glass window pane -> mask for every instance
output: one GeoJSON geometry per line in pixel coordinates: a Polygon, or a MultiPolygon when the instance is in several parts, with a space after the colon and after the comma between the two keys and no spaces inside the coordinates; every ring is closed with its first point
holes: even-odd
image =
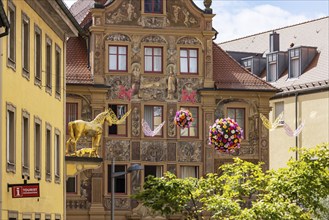
{"type": "Polygon", "coordinates": [[[180,50],[180,57],[187,57],[187,50],[180,50]]]}
{"type": "Polygon", "coordinates": [[[188,69],[187,64],[188,66],[187,58],[181,58],[180,61],[180,71],[184,73],[188,72],[188,69]]]}
{"type": "Polygon", "coordinates": [[[193,50],[195,49],[191,50],[190,51],[190,57],[195,57],[193,58],[197,57],[197,50],[193,50]]]}
{"type": "Polygon", "coordinates": [[[197,128],[195,127],[190,127],[190,136],[196,136],[197,134],[197,128]]]}
{"type": "Polygon", "coordinates": [[[117,47],[111,46],[109,48],[109,53],[112,54],[116,54],[117,52],[117,47]]]}
{"type": "Polygon", "coordinates": [[[152,48],[146,48],[144,49],[145,51],[145,55],[152,55],[152,48]]]}
{"type": "Polygon", "coordinates": [[[161,57],[155,57],[154,60],[154,71],[161,71],[162,69],[162,61],[161,57]]]}
{"type": "Polygon", "coordinates": [[[188,128],[183,128],[185,129],[180,129],[180,136],[188,136],[188,128]]]}
{"type": "Polygon", "coordinates": [[[290,78],[297,78],[299,75],[299,59],[297,58],[293,59],[291,59],[290,68],[290,78]]]}
{"type": "Polygon", "coordinates": [[[119,47],[119,54],[126,54],[126,47],[119,47]]]}
{"type": "Polygon", "coordinates": [[[197,59],[195,58],[191,58],[190,61],[190,73],[197,73],[198,72],[197,69],[197,59]]]}
{"type": "Polygon", "coordinates": [[[117,56],[115,55],[110,55],[109,58],[109,69],[112,70],[117,70],[117,56]]]}
{"type": "Polygon", "coordinates": [[[145,71],[152,71],[152,57],[145,57],[145,71]]]}
{"type": "Polygon", "coordinates": [[[162,48],[154,48],[154,55],[156,55],[161,56],[162,54],[162,48]]]}
{"type": "Polygon", "coordinates": [[[119,56],[119,70],[126,70],[126,64],[127,60],[126,62],[126,56],[119,56]]]}

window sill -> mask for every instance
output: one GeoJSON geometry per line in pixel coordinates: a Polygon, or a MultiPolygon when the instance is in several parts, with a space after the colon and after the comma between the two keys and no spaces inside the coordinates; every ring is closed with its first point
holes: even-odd
{"type": "Polygon", "coordinates": [[[41,87],[41,79],[37,77],[35,77],[34,85],[35,84],[37,86],[41,89],[42,85],[41,87]]]}
{"type": "Polygon", "coordinates": [[[10,58],[8,58],[7,65],[8,67],[12,69],[16,72],[16,62],[10,58]]]}
{"type": "Polygon", "coordinates": [[[28,80],[29,82],[30,78],[30,74],[28,70],[24,68],[22,70],[22,76],[28,80]]]}
{"type": "Polygon", "coordinates": [[[15,164],[7,161],[7,166],[6,170],[7,168],[7,172],[14,173],[16,173],[16,168],[15,164]]]}

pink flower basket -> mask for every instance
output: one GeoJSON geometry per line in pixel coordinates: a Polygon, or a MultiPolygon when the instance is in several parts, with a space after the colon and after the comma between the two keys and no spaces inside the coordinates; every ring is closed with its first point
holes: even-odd
{"type": "Polygon", "coordinates": [[[192,123],[193,119],[191,112],[190,112],[187,110],[179,110],[178,112],[177,110],[174,120],[175,124],[180,127],[184,129],[184,128],[189,127],[190,127],[191,123],[192,123]]]}

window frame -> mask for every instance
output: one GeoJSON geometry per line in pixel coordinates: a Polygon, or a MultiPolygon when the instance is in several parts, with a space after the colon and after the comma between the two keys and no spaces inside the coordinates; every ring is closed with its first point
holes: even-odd
{"type": "Polygon", "coordinates": [[[48,123],[46,121],[45,132],[45,173],[46,181],[51,182],[52,178],[52,141],[52,126],[48,123]]]}
{"type": "Polygon", "coordinates": [[[42,174],[41,169],[42,171],[42,121],[39,117],[35,116],[34,117],[34,161],[34,177],[37,179],[41,179],[42,174]],[[37,124],[39,127],[39,135],[37,133],[37,124]],[[37,141],[37,135],[40,136],[38,138],[39,140],[39,144],[37,141]]]}
{"type": "MultiPolygon", "coordinates": [[[[274,122],[276,118],[283,112],[284,112],[284,101],[282,100],[283,101],[278,101],[274,103],[274,112],[273,117],[274,115],[274,120],[273,120],[274,122]],[[282,111],[280,112],[278,111],[279,105],[282,106],[282,111]]],[[[284,124],[284,114],[283,117],[279,122],[279,126],[284,124]]]]}
{"type": "Polygon", "coordinates": [[[183,177],[182,174],[182,168],[185,167],[194,167],[195,171],[194,169],[196,175],[195,176],[197,177],[191,177],[194,178],[198,178],[199,180],[200,176],[200,166],[196,165],[191,165],[183,164],[179,166],[179,175],[180,177],[178,178],[190,178],[190,176],[186,177],[183,177]]]}
{"type": "Polygon", "coordinates": [[[144,182],[146,181],[148,176],[151,175],[155,177],[162,177],[164,173],[164,167],[163,165],[145,164],[144,167],[143,176],[144,174],[144,182]],[[160,167],[161,171],[161,175],[159,176],[155,175],[155,176],[151,174],[150,173],[147,177],[146,174],[146,170],[147,170],[146,168],[148,167],[160,167]]]}
{"type": "MultiPolygon", "coordinates": [[[[154,117],[155,112],[154,108],[157,107],[161,107],[161,122],[159,123],[162,123],[164,119],[164,106],[158,105],[144,105],[143,111],[144,109],[143,116],[144,120],[147,122],[150,127],[151,130],[154,130],[158,125],[155,126],[154,123],[154,119],[155,115],[154,117]],[[148,107],[153,107],[153,112],[152,110],[153,115],[152,119],[152,123],[150,123],[146,120],[145,113],[145,108],[148,107]]],[[[160,134],[161,135],[154,135],[154,137],[160,137],[158,138],[164,137],[164,127],[162,127],[160,131],[159,130],[160,134]]],[[[143,132],[144,137],[148,138],[147,137],[149,136],[145,136],[143,132]]]]}
{"type": "Polygon", "coordinates": [[[47,35],[46,34],[45,47],[45,83],[46,91],[50,94],[51,94],[52,88],[52,42],[51,38],[47,35]]]}
{"type": "Polygon", "coordinates": [[[21,134],[22,140],[22,163],[22,175],[26,176],[30,176],[30,115],[27,111],[23,109],[22,112],[22,136],[21,134]],[[27,121],[27,125],[25,125],[25,118],[27,121]],[[24,126],[27,126],[27,132],[25,129],[26,127],[24,126]]]}
{"type": "Polygon", "coordinates": [[[7,45],[7,55],[8,61],[7,65],[11,68],[16,69],[16,28],[17,18],[16,7],[13,2],[12,0],[8,0],[8,19],[10,27],[9,29],[7,45]],[[15,19],[14,20],[12,23],[11,19],[15,19]],[[13,17],[11,16],[12,14],[13,12],[13,17]],[[11,47],[12,45],[12,49],[11,47]]]}
{"type": "Polygon", "coordinates": [[[62,89],[61,82],[61,78],[62,74],[61,67],[61,55],[62,57],[61,49],[56,43],[55,45],[55,92],[56,98],[61,98],[61,87],[62,89]]]}
{"type": "Polygon", "coordinates": [[[198,116],[196,116],[192,114],[192,116],[194,120],[194,123],[196,119],[196,125],[194,126],[190,126],[190,127],[182,129],[181,127],[179,134],[181,139],[182,138],[198,138],[199,136],[199,107],[195,106],[180,106],[180,110],[189,110],[189,112],[191,108],[196,109],[197,115],[198,116]],[[191,127],[195,127],[196,129],[196,135],[191,137],[190,132],[191,127]],[[188,135],[187,136],[183,136],[182,133],[183,130],[184,132],[187,128],[188,131],[188,135]]]}
{"type": "Polygon", "coordinates": [[[226,109],[226,117],[229,117],[228,113],[229,109],[233,109],[235,111],[234,113],[235,117],[234,118],[230,117],[232,119],[236,122],[237,122],[236,117],[236,113],[237,115],[236,111],[239,110],[243,109],[242,110],[244,111],[244,115],[243,122],[244,123],[243,128],[239,123],[240,128],[244,131],[241,134],[242,138],[245,139],[248,137],[245,137],[246,133],[245,128],[246,130],[246,115],[247,109],[244,107],[228,106],[226,109]]]}
{"type": "Polygon", "coordinates": [[[163,64],[164,56],[164,47],[162,46],[144,46],[144,73],[158,73],[162,74],[163,73],[163,69],[164,63],[163,64]],[[155,71],[154,68],[155,64],[154,66],[155,61],[154,63],[156,57],[160,57],[161,63],[161,67],[159,71],[155,71]],[[152,58],[151,71],[146,70],[146,57],[150,57],[152,58]],[[161,49],[161,55],[154,55],[154,49],[161,49]],[[150,55],[146,55],[146,49],[152,49],[152,54],[150,55]]]}
{"type": "Polygon", "coordinates": [[[34,24],[34,52],[35,50],[34,59],[35,59],[34,66],[34,72],[35,84],[39,86],[41,89],[42,75],[42,31],[37,24],[34,24]],[[39,38],[39,42],[38,40],[39,38]]]}
{"type": "MultiPolygon", "coordinates": [[[[107,131],[108,136],[118,136],[127,137],[128,135],[128,118],[125,119],[125,124],[121,124],[119,125],[113,124],[110,126],[108,126],[108,133],[107,131]],[[118,134],[118,126],[125,126],[125,134],[118,134]],[[116,128],[116,134],[112,133],[110,133],[111,129],[111,127],[116,128]]],[[[118,117],[118,107],[120,106],[124,106],[125,110],[124,114],[123,115],[127,113],[128,109],[128,105],[126,104],[108,104],[108,108],[110,109],[111,108],[118,118],[119,119],[122,117],[118,117]],[[116,107],[116,112],[112,107],[117,106],[116,107]]]]}
{"type": "Polygon", "coordinates": [[[60,183],[61,169],[61,165],[60,167],[61,161],[61,157],[62,159],[61,152],[61,133],[59,129],[55,128],[54,137],[54,169],[55,183],[60,183]]]}
{"type": "Polygon", "coordinates": [[[70,177],[71,179],[74,178],[74,192],[69,192],[67,191],[68,187],[66,187],[66,192],[68,194],[78,194],[78,175],[74,176],[69,176],[66,181],[66,186],[69,184],[67,182],[69,181],[70,177]]]}
{"type": "Polygon", "coordinates": [[[197,48],[189,48],[183,47],[179,49],[179,58],[180,74],[185,75],[198,75],[199,73],[199,49],[197,48]],[[194,62],[191,61],[191,59],[196,58],[197,61],[196,66],[196,72],[190,72],[190,64],[194,62]],[[182,72],[182,58],[185,58],[187,61],[187,72],[182,72]],[[194,50],[196,51],[196,57],[191,57],[190,55],[190,51],[191,51],[194,50]],[[186,57],[182,57],[181,55],[181,51],[186,51],[187,55],[186,57]]]}
{"type": "MultiPolygon", "coordinates": [[[[124,192],[117,192],[117,191],[116,187],[115,189],[115,194],[119,194],[124,195],[128,194],[127,183],[128,182],[127,175],[125,174],[114,178],[115,183],[115,187],[121,184],[117,184],[117,182],[118,178],[123,179],[124,179],[125,184],[124,190],[125,188],[124,192]]],[[[111,167],[113,165],[109,164],[107,166],[107,194],[111,194],[111,187],[112,181],[111,183],[112,178],[111,167]]],[[[115,172],[126,172],[127,170],[127,164],[115,164],[115,172]],[[120,167],[125,169],[123,170],[116,169],[120,167]]]]}
{"type": "Polygon", "coordinates": [[[289,79],[294,79],[298,78],[301,74],[301,48],[299,47],[297,48],[292,48],[288,49],[289,67],[288,71],[288,75],[289,79]],[[295,66],[295,65],[292,64],[295,62],[296,62],[298,67],[295,74],[293,74],[295,66]]]}
{"type": "Polygon", "coordinates": [[[17,129],[16,122],[17,118],[16,113],[16,106],[15,106],[11,103],[7,102],[6,107],[6,165],[7,163],[6,168],[7,172],[11,172],[15,173],[16,171],[16,135],[17,137],[16,130],[17,129]],[[13,125],[12,126],[14,127],[9,126],[12,120],[13,125]],[[9,133],[10,131],[14,134],[9,133]],[[13,117],[12,119],[9,117],[13,117]],[[12,151],[9,150],[12,149],[12,151]]]}
{"type": "Polygon", "coordinates": [[[128,70],[128,46],[126,45],[122,45],[108,44],[108,72],[127,72],[128,70]],[[116,69],[110,69],[110,55],[115,55],[116,57],[116,69]],[[125,57],[125,68],[124,70],[120,70],[120,65],[119,59],[121,57],[125,57]],[[110,47],[116,47],[116,53],[114,54],[110,54],[110,47]],[[124,48],[126,49],[126,53],[124,54],[119,54],[119,48],[124,48]]]}
{"type": "Polygon", "coordinates": [[[22,75],[28,79],[30,78],[30,20],[28,16],[22,10],[22,75]],[[28,31],[27,32],[27,33],[24,32],[28,31]]]}
{"type": "Polygon", "coordinates": [[[154,7],[156,3],[155,1],[157,0],[149,0],[151,3],[152,7],[151,11],[146,11],[146,7],[147,3],[148,0],[144,0],[143,8],[143,12],[146,14],[163,14],[164,12],[164,3],[163,5],[164,1],[162,0],[158,0],[161,2],[157,4],[160,4],[160,8],[159,11],[155,11],[154,7]]]}
{"type": "Polygon", "coordinates": [[[266,81],[269,82],[274,82],[278,80],[278,55],[275,51],[275,53],[267,54],[266,59],[267,57],[267,66],[266,81]],[[275,65],[275,72],[273,76],[273,74],[270,67],[273,65],[275,65]]]}

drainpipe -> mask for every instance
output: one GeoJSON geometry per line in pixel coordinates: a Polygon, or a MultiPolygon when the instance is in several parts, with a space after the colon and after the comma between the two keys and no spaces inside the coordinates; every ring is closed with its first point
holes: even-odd
{"type": "MultiPolygon", "coordinates": [[[[295,94],[295,129],[297,129],[298,125],[297,118],[298,120],[298,97],[299,93],[297,91],[295,94]]],[[[296,162],[298,159],[298,149],[299,151],[298,142],[298,136],[297,134],[295,138],[296,154],[296,162]]]]}

